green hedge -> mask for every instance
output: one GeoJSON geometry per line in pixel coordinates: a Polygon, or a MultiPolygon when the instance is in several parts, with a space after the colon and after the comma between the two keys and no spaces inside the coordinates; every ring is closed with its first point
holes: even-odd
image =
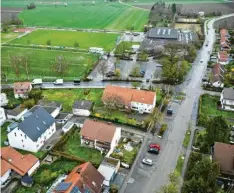
{"type": "Polygon", "coordinates": [[[160,129],[158,134],[159,136],[163,136],[168,126],[166,125],[168,124],[162,124],[161,128],[160,129]]]}

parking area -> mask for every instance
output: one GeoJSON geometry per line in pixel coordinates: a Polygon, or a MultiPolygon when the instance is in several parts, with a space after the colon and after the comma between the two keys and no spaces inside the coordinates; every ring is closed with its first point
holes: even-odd
{"type": "Polygon", "coordinates": [[[165,114],[166,114],[165,118],[171,120],[169,119],[174,119],[177,114],[179,108],[181,104],[181,101],[177,100],[173,100],[173,101],[169,103],[167,109],[171,109],[172,111],[172,115],[168,115],[166,111],[165,114]]]}
{"type": "Polygon", "coordinates": [[[145,37],[144,33],[142,32],[132,33],[128,32],[130,33],[126,33],[122,36],[121,40],[124,41],[141,42],[142,42],[145,37]]]}

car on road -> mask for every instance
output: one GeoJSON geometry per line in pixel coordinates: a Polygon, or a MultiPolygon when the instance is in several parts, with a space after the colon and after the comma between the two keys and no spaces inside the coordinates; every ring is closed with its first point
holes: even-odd
{"type": "Polygon", "coordinates": [[[142,163],[147,165],[152,166],[153,165],[153,161],[151,159],[145,158],[142,160],[142,163]]]}
{"type": "Polygon", "coordinates": [[[162,67],[162,65],[160,64],[156,64],[156,67],[162,67]]]}
{"type": "Polygon", "coordinates": [[[202,59],[201,58],[200,63],[203,63],[205,61],[202,59]]]}
{"type": "Polygon", "coordinates": [[[159,152],[161,148],[159,144],[155,144],[151,143],[149,146],[149,148],[155,148],[159,150],[159,152]]]}
{"type": "Polygon", "coordinates": [[[148,153],[157,154],[159,154],[159,150],[155,148],[149,148],[148,151],[148,153]]]}

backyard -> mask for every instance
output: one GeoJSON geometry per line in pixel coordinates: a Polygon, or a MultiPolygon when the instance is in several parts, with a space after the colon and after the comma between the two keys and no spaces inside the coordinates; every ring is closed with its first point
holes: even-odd
{"type": "Polygon", "coordinates": [[[89,49],[89,47],[100,47],[105,49],[106,50],[112,50],[115,46],[115,42],[119,35],[120,34],[112,33],[88,32],[76,31],[75,31],[53,30],[37,30],[21,38],[17,38],[9,43],[16,44],[21,44],[25,45],[29,44],[42,45],[46,45],[47,41],[50,40],[52,46],[59,46],[74,47],[75,42],[79,43],[78,44],[77,47],[81,49],[89,49]]]}
{"type": "Polygon", "coordinates": [[[1,127],[1,147],[6,146],[4,145],[4,141],[6,141],[8,139],[7,134],[7,128],[9,124],[10,126],[11,122],[5,122],[1,127]]]}
{"type": "Polygon", "coordinates": [[[62,77],[66,80],[72,80],[76,78],[84,79],[88,72],[93,69],[93,66],[98,59],[96,55],[84,53],[75,52],[68,52],[49,50],[34,49],[30,49],[11,47],[2,47],[1,57],[2,65],[2,71],[7,75],[7,79],[14,81],[21,80],[26,80],[27,76],[26,71],[23,65],[19,65],[19,72],[17,78],[15,70],[12,70],[12,65],[10,62],[10,56],[28,56],[29,76],[30,79],[39,78],[50,78],[54,79],[62,77]],[[68,67],[64,74],[60,75],[58,72],[54,71],[53,66],[55,62],[55,58],[59,56],[63,56],[67,63],[68,67]]]}
{"type": "Polygon", "coordinates": [[[228,111],[223,111],[218,109],[217,104],[220,100],[220,97],[216,96],[212,96],[207,94],[201,96],[200,105],[200,112],[209,116],[222,116],[228,119],[229,118],[234,118],[234,112],[228,111]]]}
{"type": "Polygon", "coordinates": [[[15,193],[28,193],[37,192],[40,188],[42,193],[45,193],[46,191],[53,182],[59,175],[64,174],[70,172],[73,168],[82,163],[78,163],[78,162],[61,159],[62,160],[57,160],[50,165],[44,164],[40,166],[40,167],[33,176],[32,176],[35,182],[33,186],[28,188],[26,187],[21,186],[21,185],[16,188],[15,193]]]}

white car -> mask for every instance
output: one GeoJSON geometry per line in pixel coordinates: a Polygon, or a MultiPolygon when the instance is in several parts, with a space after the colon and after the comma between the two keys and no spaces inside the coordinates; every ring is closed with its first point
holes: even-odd
{"type": "Polygon", "coordinates": [[[153,161],[150,159],[144,158],[142,161],[142,163],[147,165],[152,166],[153,165],[153,161]]]}

